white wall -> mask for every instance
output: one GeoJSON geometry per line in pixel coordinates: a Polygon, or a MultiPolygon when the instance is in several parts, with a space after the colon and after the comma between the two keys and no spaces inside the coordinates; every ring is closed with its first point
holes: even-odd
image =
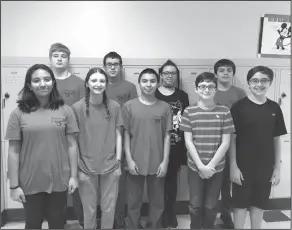
{"type": "Polygon", "coordinates": [[[70,48],[74,57],[95,57],[102,58],[108,51],[115,50],[125,58],[255,58],[257,53],[260,24],[260,17],[266,13],[285,14],[290,14],[290,1],[240,2],[190,2],[173,1],[165,2],[129,2],[84,2],[80,1],[70,2],[29,1],[25,2],[11,1],[1,1],[1,56],[15,56],[44,57],[48,56],[48,50],[50,45],[55,42],[62,42],[70,48]]]}

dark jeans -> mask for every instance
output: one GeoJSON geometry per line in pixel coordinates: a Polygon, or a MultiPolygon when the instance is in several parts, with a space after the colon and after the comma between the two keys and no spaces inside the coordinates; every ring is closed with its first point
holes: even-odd
{"type": "Polygon", "coordinates": [[[165,177],[164,197],[165,202],[165,206],[164,213],[169,221],[170,220],[176,215],[175,209],[175,206],[177,194],[177,190],[178,182],[177,178],[178,176],[178,172],[180,167],[178,164],[174,164],[174,162],[169,162],[168,167],[167,173],[165,177]]]}
{"type": "Polygon", "coordinates": [[[128,222],[127,229],[138,229],[138,224],[140,216],[140,210],[143,200],[144,184],[146,178],[147,185],[148,209],[149,222],[149,227],[154,229],[161,228],[161,221],[162,215],[164,208],[164,178],[159,178],[155,175],[149,175],[145,176],[139,175],[132,175],[127,172],[127,196],[128,222]]]}
{"type": "Polygon", "coordinates": [[[62,192],[52,192],[51,194],[43,192],[31,195],[25,195],[26,200],[23,204],[25,213],[25,229],[41,229],[43,221],[45,218],[48,222],[49,229],[64,229],[64,221],[65,217],[64,208],[66,205],[67,195],[67,191],[62,192]]]}
{"type": "Polygon", "coordinates": [[[223,177],[221,191],[221,198],[222,202],[221,211],[221,215],[228,218],[231,217],[231,213],[230,215],[231,209],[231,193],[230,195],[231,190],[230,171],[230,167],[228,157],[226,159],[225,167],[223,171],[223,177]]]}
{"type": "Polygon", "coordinates": [[[190,228],[193,229],[209,228],[210,229],[214,228],[214,223],[216,219],[216,212],[215,208],[219,198],[221,186],[222,182],[223,172],[219,172],[214,174],[210,179],[203,179],[199,176],[198,172],[192,170],[188,167],[188,178],[190,199],[189,208],[191,220],[190,228]]]}

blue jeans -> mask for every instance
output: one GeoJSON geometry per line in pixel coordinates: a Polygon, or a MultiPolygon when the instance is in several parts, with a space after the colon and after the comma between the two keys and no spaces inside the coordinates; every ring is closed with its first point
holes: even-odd
{"type": "Polygon", "coordinates": [[[210,229],[214,228],[214,223],[216,219],[216,212],[215,208],[217,204],[219,198],[222,182],[223,172],[219,172],[214,174],[210,179],[203,179],[199,176],[198,172],[192,170],[188,167],[188,175],[189,191],[190,197],[189,208],[191,220],[190,228],[193,229],[209,228],[210,229]]]}

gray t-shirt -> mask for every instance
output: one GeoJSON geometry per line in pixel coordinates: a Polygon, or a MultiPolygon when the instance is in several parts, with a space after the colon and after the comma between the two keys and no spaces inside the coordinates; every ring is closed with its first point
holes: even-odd
{"type": "Polygon", "coordinates": [[[57,88],[60,94],[64,100],[65,104],[70,106],[75,103],[81,99],[85,96],[85,88],[84,81],[80,78],[75,75],[71,74],[68,78],[62,80],[58,79],[56,79],[57,84],[57,88]]]}
{"type": "Polygon", "coordinates": [[[11,114],[8,123],[6,134],[6,140],[21,140],[21,147],[19,155],[19,184],[26,195],[35,194],[41,192],[48,192],[46,193],[65,191],[68,187],[68,183],[70,176],[70,167],[69,160],[67,139],[66,134],[79,132],[73,111],[69,106],[65,105],[56,110],[40,108],[33,112],[27,113],[22,112],[18,107],[11,114]]]}
{"type": "Polygon", "coordinates": [[[104,174],[114,170],[119,166],[119,162],[116,159],[116,128],[123,125],[123,121],[119,104],[115,101],[110,99],[108,101],[108,106],[110,113],[110,117],[109,121],[104,104],[98,105],[89,104],[90,113],[88,118],[86,115],[86,106],[85,99],[81,99],[80,101],[72,105],[73,110],[76,116],[80,131],[78,139],[80,154],[79,166],[80,170],[87,174],[93,175],[104,174]]]}
{"type": "Polygon", "coordinates": [[[226,91],[222,91],[218,90],[217,91],[214,97],[214,100],[221,105],[223,105],[229,108],[230,109],[235,102],[245,97],[246,95],[245,91],[243,89],[233,86],[232,85],[230,89],[226,91]]]}
{"type": "Polygon", "coordinates": [[[132,157],[139,169],[140,174],[145,176],[149,174],[156,174],[159,166],[163,159],[164,151],[164,139],[167,131],[172,130],[172,113],[170,105],[163,101],[159,100],[153,105],[145,105],[137,98],[126,102],[123,108],[123,113],[125,128],[130,134],[130,148],[132,157]]]}
{"type": "Polygon", "coordinates": [[[128,81],[124,80],[121,81],[121,82],[110,84],[108,84],[106,91],[108,98],[109,98],[116,101],[120,104],[121,108],[123,106],[125,102],[132,99],[137,98],[137,93],[136,86],[132,83],[128,81]]]}

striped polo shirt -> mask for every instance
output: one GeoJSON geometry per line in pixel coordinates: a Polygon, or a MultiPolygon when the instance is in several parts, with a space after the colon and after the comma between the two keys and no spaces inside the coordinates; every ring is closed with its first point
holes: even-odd
{"type": "MultiPolygon", "coordinates": [[[[206,111],[200,108],[197,103],[196,104],[188,107],[184,111],[180,125],[180,130],[192,133],[194,145],[203,164],[206,165],[210,162],[214,155],[221,144],[222,140],[222,134],[226,134],[233,133],[235,130],[232,117],[230,111],[227,106],[217,105],[214,109],[206,111]]],[[[215,167],[216,172],[220,172],[223,171],[225,164],[225,155],[215,167]]],[[[195,171],[199,171],[195,163],[192,159],[190,153],[188,152],[188,166],[195,171]]]]}

